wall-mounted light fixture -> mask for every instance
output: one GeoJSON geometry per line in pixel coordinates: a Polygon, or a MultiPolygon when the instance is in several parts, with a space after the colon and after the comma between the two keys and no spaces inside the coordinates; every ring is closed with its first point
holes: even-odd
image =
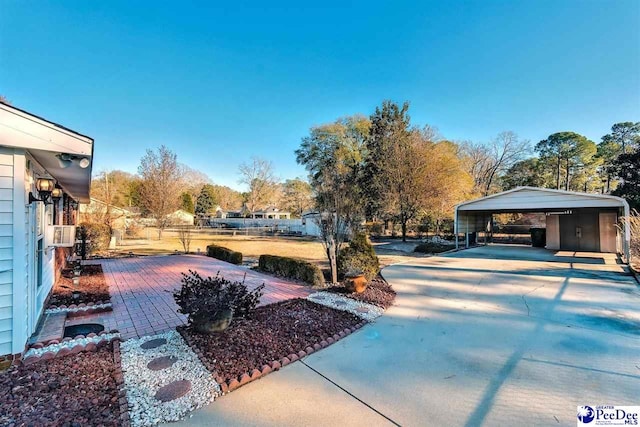
{"type": "Polygon", "coordinates": [[[50,199],[55,188],[55,184],[53,180],[48,178],[38,178],[36,181],[36,189],[40,198],[35,197],[31,191],[29,194],[29,204],[30,204],[36,201],[41,201],[46,204],[50,199]]]}
{"type": "Polygon", "coordinates": [[[56,200],[62,197],[63,193],[63,190],[56,184],[51,193],[51,195],[52,199],[56,200]]]}
{"type": "Polygon", "coordinates": [[[58,159],[59,165],[62,168],[67,168],[71,166],[75,163],[81,168],[87,168],[90,164],[89,158],[81,156],[74,155],[63,153],[56,155],[58,159]]]}

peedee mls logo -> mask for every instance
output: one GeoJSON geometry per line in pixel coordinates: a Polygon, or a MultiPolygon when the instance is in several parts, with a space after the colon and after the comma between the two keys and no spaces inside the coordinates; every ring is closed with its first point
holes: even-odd
{"type": "Polygon", "coordinates": [[[598,406],[595,405],[591,406],[577,406],[577,426],[629,426],[640,425],[640,406],[620,406],[602,405],[598,406]]]}

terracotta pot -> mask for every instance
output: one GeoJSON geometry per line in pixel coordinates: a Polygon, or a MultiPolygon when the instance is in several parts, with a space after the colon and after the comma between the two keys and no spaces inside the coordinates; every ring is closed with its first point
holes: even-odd
{"type": "Polygon", "coordinates": [[[359,275],[349,276],[345,278],[345,286],[350,292],[361,293],[365,291],[367,287],[368,283],[366,277],[362,274],[359,275]]]}
{"type": "Polygon", "coordinates": [[[194,322],[194,327],[196,331],[203,333],[212,333],[221,332],[228,328],[231,323],[233,316],[233,310],[227,309],[222,311],[219,315],[212,319],[204,319],[194,322]]]}

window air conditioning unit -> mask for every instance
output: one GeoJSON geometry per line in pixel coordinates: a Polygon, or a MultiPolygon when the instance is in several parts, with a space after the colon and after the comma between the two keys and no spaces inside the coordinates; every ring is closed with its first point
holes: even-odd
{"type": "Polygon", "coordinates": [[[73,247],[75,243],[76,227],[72,226],[55,225],[49,227],[51,235],[49,241],[49,246],[54,247],[73,247]]]}

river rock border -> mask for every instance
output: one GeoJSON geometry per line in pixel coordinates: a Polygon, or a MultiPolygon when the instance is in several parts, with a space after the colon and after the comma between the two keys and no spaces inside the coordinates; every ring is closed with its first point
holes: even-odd
{"type": "Polygon", "coordinates": [[[346,328],[330,337],[304,349],[302,349],[296,353],[292,353],[277,360],[275,360],[230,379],[225,379],[219,376],[215,368],[215,364],[210,362],[206,359],[190,337],[182,327],[178,329],[183,338],[195,353],[203,364],[212,374],[218,384],[220,385],[221,395],[229,393],[244,385],[249,383],[313,353],[327,347],[359,329],[368,323],[365,319],[351,328],[346,328]]]}
{"type": "Polygon", "coordinates": [[[96,351],[98,348],[120,339],[120,335],[116,330],[109,333],[103,331],[99,334],[79,335],[72,339],[67,337],[61,341],[55,340],[51,340],[45,344],[41,343],[33,344],[30,349],[25,352],[21,361],[25,366],[43,360],[48,360],[72,354],[76,354],[85,351],[96,351]]]}
{"type": "Polygon", "coordinates": [[[375,305],[367,303],[331,292],[321,291],[308,295],[306,298],[312,302],[336,309],[349,312],[367,321],[371,322],[384,313],[384,309],[375,305]]]}
{"type": "Polygon", "coordinates": [[[50,307],[45,310],[45,314],[67,313],[67,317],[83,316],[84,315],[112,311],[113,307],[111,302],[104,302],[100,301],[96,303],[90,302],[86,304],[82,303],[77,305],[73,304],[69,306],[63,305],[50,307]]]}
{"type": "Polygon", "coordinates": [[[131,426],[151,426],[164,422],[177,421],[185,417],[192,411],[214,400],[220,393],[220,388],[209,371],[176,331],[171,331],[161,334],[128,340],[121,344],[121,361],[131,426]],[[159,370],[149,369],[149,363],[159,358],[170,357],[175,360],[171,365],[159,370]],[[143,346],[152,341],[151,345],[143,346]]]}

